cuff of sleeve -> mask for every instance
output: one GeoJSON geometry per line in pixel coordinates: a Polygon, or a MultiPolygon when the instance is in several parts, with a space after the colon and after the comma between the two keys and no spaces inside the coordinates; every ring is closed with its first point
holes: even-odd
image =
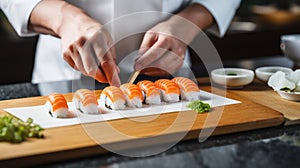
{"type": "Polygon", "coordinates": [[[41,0],[2,0],[1,5],[1,9],[3,10],[11,24],[14,28],[18,35],[23,37],[28,36],[32,36],[37,34],[28,30],[28,24],[30,15],[33,9],[41,0]]]}
{"type": "Polygon", "coordinates": [[[207,30],[214,34],[220,37],[223,37],[227,30],[236,11],[239,6],[240,2],[240,0],[227,0],[222,3],[220,1],[214,0],[192,0],[192,3],[198,3],[202,5],[210,11],[213,16],[216,23],[216,24],[213,25],[207,30]]]}

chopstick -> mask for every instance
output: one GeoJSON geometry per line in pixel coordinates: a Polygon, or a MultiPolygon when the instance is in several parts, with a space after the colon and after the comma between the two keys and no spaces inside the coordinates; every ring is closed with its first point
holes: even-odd
{"type": "Polygon", "coordinates": [[[127,83],[133,84],[136,79],[138,76],[140,72],[141,71],[135,71],[134,74],[133,72],[129,78],[127,83]]]}

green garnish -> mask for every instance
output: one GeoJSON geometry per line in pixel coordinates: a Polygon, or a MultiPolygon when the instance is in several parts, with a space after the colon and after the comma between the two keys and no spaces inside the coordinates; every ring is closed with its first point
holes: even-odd
{"type": "Polygon", "coordinates": [[[230,72],[232,73],[227,73],[228,76],[237,76],[237,74],[235,73],[230,72]]]}
{"type": "Polygon", "coordinates": [[[20,143],[24,141],[28,138],[42,138],[45,136],[40,132],[44,130],[43,128],[38,125],[34,124],[32,119],[28,118],[26,122],[8,115],[2,115],[4,116],[0,116],[0,141],[7,141],[13,143],[20,143]]]}
{"type": "Polygon", "coordinates": [[[293,91],[289,88],[287,87],[282,88],[280,90],[282,91],[289,92],[293,91]]]}
{"type": "Polygon", "coordinates": [[[208,103],[205,103],[200,100],[195,100],[193,101],[187,105],[187,107],[199,113],[208,112],[210,111],[211,107],[208,103]]]}

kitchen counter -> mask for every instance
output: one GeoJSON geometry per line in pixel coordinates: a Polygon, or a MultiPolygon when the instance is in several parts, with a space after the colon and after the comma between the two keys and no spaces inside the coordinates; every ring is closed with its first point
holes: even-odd
{"type": "MultiPolygon", "coordinates": [[[[300,125],[293,125],[291,126],[281,126],[237,133],[212,137],[201,143],[196,140],[190,140],[181,142],[164,152],[153,156],[141,158],[134,158],[122,156],[110,153],[88,157],[84,157],[74,160],[68,160],[61,162],[42,165],[40,167],[50,168],[55,167],[64,167],[68,168],[75,167],[145,167],[291,167],[299,167],[300,163],[300,125]]],[[[0,94],[1,100],[37,96],[41,95],[41,86],[29,83],[22,83],[20,84],[4,85],[0,86],[0,94]]],[[[62,83],[52,83],[47,86],[56,85],[62,85],[62,83]]],[[[70,82],[62,82],[67,85],[70,85],[70,82]]]]}
{"type": "Polygon", "coordinates": [[[64,167],[68,168],[79,167],[85,168],[88,167],[127,167],[132,168],[149,167],[181,167],[185,168],[200,167],[208,167],[217,168],[221,167],[225,168],[228,167],[232,168],[239,167],[265,167],[280,168],[285,167],[294,168],[299,167],[300,163],[299,155],[300,151],[300,126],[281,127],[278,127],[240,133],[220,136],[210,138],[201,144],[197,140],[193,140],[181,142],[167,151],[157,155],[143,158],[132,158],[111,154],[102,155],[63,162],[40,166],[45,168],[64,167]]]}

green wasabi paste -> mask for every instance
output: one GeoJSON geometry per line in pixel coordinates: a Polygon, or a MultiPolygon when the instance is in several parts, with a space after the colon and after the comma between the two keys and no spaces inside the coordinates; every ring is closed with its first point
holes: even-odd
{"type": "Polygon", "coordinates": [[[229,76],[237,76],[237,74],[232,72],[226,74],[229,76]]]}
{"type": "Polygon", "coordinates": [[[193,101],[187,105],[187,107],[199,113],[209,112],[211,110],[211,106],[207,103],[205,103],[200,100],[195,100],[193,101]]]}

